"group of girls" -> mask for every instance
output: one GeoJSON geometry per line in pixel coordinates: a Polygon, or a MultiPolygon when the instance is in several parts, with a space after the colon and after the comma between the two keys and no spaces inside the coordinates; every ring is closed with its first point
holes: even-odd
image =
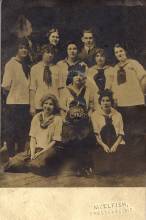
{"type": "Polygon", "coordinates": [[[60,35],[57,29],[50,30],[48,37],[49,41],[48,44],[42,46],[35,57],[36,62],[31,66],[28,57],[33,60],[30,51],[30,45],[27,39],[20,39],[17,44],[17,51],[16,56],[11,58],[5,66],[5,70],[2,85],[3,89],[7,96],[6,103],[7,114],[6,115],[6,140],[9,157],[9,163],[6,170],[16,167],[15,159],[19,154],[24,155],[26,139],[29,133],[30,139],[29,144],[30,160],[23,160],[28,170],[36,167],[49,173],[50,163],[53,157],[56,165],[62,161],[73,156],[76,160],[76,170],[77,175],[89,176],[93,174],[94,166],[94,160],[98,160],[98,157],[93,159],[94,152],[97,148],[104,158],[106,154],[105,161],[109,157],[115,157],[121,149],[124,149],[125,140],[127,140],[129,123],[134,122],[137,109],[141,108],[145,104],[144,95],[146,84],[146,72],[141,64],[137,61],[128,57],[127,52],[120,44],[116,44],[113,49],[117,62],[116,66],[111,66],[107,64],[106,54],[103,48],[96,48],[94,36],[91,30],[84,30],[82,37],[83,47],[80,51],[76,42],[68,42],[66,49],[66,57],[60,60],[61,54],[57,46],[59,42],[60,35]],[[30,125],[30,114],[32,118],[30,125]]]}

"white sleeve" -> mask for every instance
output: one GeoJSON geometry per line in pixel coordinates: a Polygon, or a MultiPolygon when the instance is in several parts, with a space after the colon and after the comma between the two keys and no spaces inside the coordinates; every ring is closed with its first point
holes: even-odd
{"type": "Polygon", "coordinates": [[[97,135],[101,134],[100,133],[100,129],[98,124],[98,120],[97,117],[96,112],[95,112],[91,114],[91,121],[94,133],[97,135]]]}
{"type": "Polygon", "coordinates": [[[13,75],[12,68],[10,65],[11,64],[7,64],[6,63],[5,68],[2,84],[2,87],[8,89],[9,90],[11,86],[12,80],[13,79],[12,76],[13,75]]]}
{"type": "Polygon", "coordinates": [[[62,118],[58,116],[56,119],[55,125],[54,134],[52,139],[55,141],[56,141],[60,142],[62,139],[62,129],[63,123],[62,118]]]}
{"type": "Polygon", "coordinates": [[[132,62],[134,70],[135,70],[136,74],[138,80],[141,81],[145,76],[146,78],[146,71],[143,67],[138,61],[134,60],[132,62]]]}
{"type": "Polygon", "coordinates": [[[37,87],[36,73],[36,72],[34,67],[31,68],[30,77],[30,90],[32,90],[36,91],[37,87]]]}
{"type": "Polygon", "coordinates": [[[109,67],[106,71],[107,72],[106,77],[106,82],[105,89],[111,89],[112,88],[112,84],[114,79],[114,76],[113,67],[109,67]]]}
{"type": "Polygon", "coordinates": [[[31,125],[29,135],[30,136],[35,138],[36,137],[37,123],[37,119],[38,121],[37,117],[39,116],[35,115],[32,120],[31,123],[31,125]]]}
{"type": "Polygon", "coordinates": [[[123,126],[124,128],[122,116],[119,112],[118,114],[119,120],[118,127],[119,125],[118,130],[118,134],[120,135],[124,135],[124,131],[123,126]]]}

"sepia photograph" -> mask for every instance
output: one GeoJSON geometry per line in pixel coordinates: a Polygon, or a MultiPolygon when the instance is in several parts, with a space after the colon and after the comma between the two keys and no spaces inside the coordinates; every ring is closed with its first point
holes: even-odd
{"type": "Polygon", "coordinates": [[[93,0],[87,1],[33,0],[3,0],[1,6],[1,127],[0,162],[0,187],[106,187],[146,187],[146,6],[145,1],[110,1],[97,1],[93,0]]]}

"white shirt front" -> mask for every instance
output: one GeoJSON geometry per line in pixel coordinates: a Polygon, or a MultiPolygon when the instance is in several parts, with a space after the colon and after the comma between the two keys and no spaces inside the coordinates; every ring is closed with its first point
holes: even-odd
{"type": "Polygon", "coordinates": [[[140,84],[143,77],[146,77],[146,72],[141,64],[137,61],[132,59],[128,59],[127,64],[123,67],[126,73],[126,82],[119,85],[118,86],[117,79],[117,72],[119,68],[119,64],[115,65],[114,70],[114,76],[112,86],[112,90],[114,94],[114,97],[117,101],[118,106],[121,107],[131,106],[142,105],[144,104],[144,95],[142,89],[141,84],[140,84]]]}
{"type": "MultiPolygon", "coordinates": [[[[93,127],[94,133],[100,137],[101,139],[100,133],[102,129],[105,125],[106,124],[104,114],[105,116],[105,114],[101,108],[98,109],[98,110],[92,113],[91,118],[92,123],[93,127]]],[[[124,135],[123,124],[123,120],[121,114],[119,112],[112,108],[111,111],[110,115],[108,116],[112,118],[112,123],[115,129],[117,137],[119,136],[117,135],[124,135]]],[[[124,140],[122,140],[121,144],[125,144],[124,140]]]]}
{"type": "Polygon", "coordinates": [[[22,65],[17,59],[16,57],[12,57],[9,62],[5,65],[5,69],[4,74],[2,85],[3,88],[7,88],[9,91],[8,96],[6,102],[8,104],[29,104],[29,89],[30,79],[27,79],[23,70],[22,65]]]}
{"type": "Polygon", "coordinates": [[[36,146],[38,147],[47,148],[51,141],[61,141],[62,127],[62,118],[59,116],[54,116],[54,121],[46,128],[41,128],[40,123],[40,119],[39,121],[40,114],[43,114],[43,112],[41,112],[37,114],[33,117],[31,124],[30,133],[29,131],[29,136],[34,137],[36,140],[36,146]]]}
{"type": "Polygon", "coordinates": [[[59,72],[58,71],[58,67],[55,65],[50,66],[50,70],[52,74],[52,85],[50,86],[46,85],[46,84],[43,80],[44,70],[45,66],[43,62],[42,61],[34,65],[31,69],[31,75],[30,73],[31,79],[30,86],[30,90],[32,90],[36,92],[35,95],[35,108],[38,109],[42,109],[40,101],[43,96],[44,95],[48,93],[52,94],[58,97],[58,86],[59,80],[58,76],[59,72]]]}

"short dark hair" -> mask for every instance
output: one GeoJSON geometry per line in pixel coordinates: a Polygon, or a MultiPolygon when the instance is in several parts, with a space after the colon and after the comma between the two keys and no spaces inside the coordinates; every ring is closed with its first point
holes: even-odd
{"type": "Polygon", "coordinates": [[[102,48],[97,48],[95,51],[95,57],[98,53],[99,54],[102,56],[106,57],[106,54],[104,49],[102,48]]]}
{"type": "Polygon", "coordinates": [[[123,43],[116,43],[114,46],[114,48],[123,48],[126,52],[127,50],[126,45],[123,43]]]}
{"type": "Polygon", "coordinates": [[[28,50],[29,48],[29,44],[28,40],[24,37],[22,38],[18,38],[16,44],[17,49],[21,46],[25,46],[28,50]]]}
{"type": "Polygon", "coordinates": [[[52,45],[43,45],[41,48],[41,55],[43,56],[44,53],[50,53],[54,55],[55,55],[55,51],[53,47],[50,46],[52,45]]]}
{"type": "Polygon", "coordinates": [[[53,103],[54,107],[53,115],[54,114],[59,114],[60,112],[60,108],[58,100],[55,95],[51,94],[46,94],[41,98],[40,102],[42,107],[43,107],[44,102],[50,99],[53,103]]]}
{"type": "Polygon", "coordinates": [[[51,34],[55,32],[57,32],[59,35],[59,30],[56,28],[51,28],[47,33],[47,35],[45,36],[50,37],[51,34]]]}
{"type": "Polygon", "coordinates": [[[92,33],[92,34],[94,38],[94,34],[95,35],[93,30],[91,29],[84,29],[82,32],[82,36],[86,33],[92,33]]]}
{"type": "Polygon", "coordinates": [[[101,101],[103,97],[109,97],[109,98],[113,107],[114,104],[113,93],[111,90],[107,89],[104,90],[99,93],[99,99],[98,100],[100,105],[101,103],[101,101]]]}
{"type": "Polygon", "coordinates": [[[79,51],[79,46],[78,42],[74,41],[68,41],[66,44],[66,48],[68,48],[68,46],[72,44],[76,45],[76,46],[79,51]]]}

